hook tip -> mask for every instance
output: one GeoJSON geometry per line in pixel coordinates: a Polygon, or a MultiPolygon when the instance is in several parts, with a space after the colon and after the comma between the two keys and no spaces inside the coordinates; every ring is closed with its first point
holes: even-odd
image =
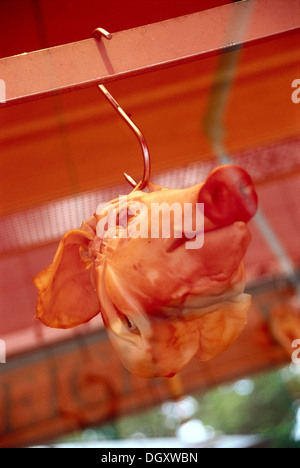
{"type": "Polygon", "coordinates": [[[138,185],[137,184],[131,176],[124,172],[123,174],[128,183],[134,188],[138,185]]]}

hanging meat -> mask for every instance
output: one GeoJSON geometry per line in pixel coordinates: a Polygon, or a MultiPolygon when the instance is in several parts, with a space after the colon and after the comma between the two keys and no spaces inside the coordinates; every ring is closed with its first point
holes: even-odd
{"type": "Polygon", "coordinates": [[[88,321],[100,313],[110,340],[124,365],[131,372],[142,377],[170,377],[176,374],[195,356],[201,361],[210,360],[226,350],[239,336],[247,321],[247,313],[251,303],[251,296],[244,294],[245,280],[245,270],[242,262],[251,238],[247,222],[255,215],[257,208],[257,196],[251,179],[246,171],[234,164],[217,167],[204,182],[185,189],[168,189],[148,184],[149,192],[140,191],[138,187],[125,197],[120,197],[103,206],[78,229],[67,232],[62,239],[52,264],[36,276],[34,280],[39,292],[36,316],[47,326],[61,328],[70,328],[88,321]]]}

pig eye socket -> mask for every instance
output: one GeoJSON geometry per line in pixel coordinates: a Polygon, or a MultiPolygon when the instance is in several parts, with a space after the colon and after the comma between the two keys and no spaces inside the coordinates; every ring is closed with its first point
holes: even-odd
{"type": "Polygon", "coordinates": [[[140,335],[140,332],[138,328],[134,322],[125,315],[123,313],[121,318],[122,320],[130,331],[132,333],[137,334],[135,335],[140,335]]]}
{"type": "Polygon", "coordinates": [[[124,317],[126,321],[128,327],[131,331],[138,330],[137,326],[135,325],[133,321],[131,321],[128,317],[124,315],[124,317]]]}
{"type": "Polygon", "coordinates": [[[117,308],[115,304],[114,305],[114,306],[120,319],[125,326],[127,327],[130,332],[136,334],[136,335],[140,335],[140,333],[139,329],[136,324],[123,313],[117,308]]]}

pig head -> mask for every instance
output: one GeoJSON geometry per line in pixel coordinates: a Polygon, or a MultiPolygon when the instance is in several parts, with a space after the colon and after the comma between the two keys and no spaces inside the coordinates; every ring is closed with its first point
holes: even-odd
{"type": "Polygon", "coordinates": [[[179,372],[194,356],[203,361],[214,358],[229,347],[240,334],[246,323],[251,296],[244,294],[245,273],[242,261],[251,238],[247,223],[257,211],[257,198],[251,178],[243,169],[231,164],[214,169],[205,182],[186,189],[166,189],[149,184],[147,193],[136,189],[126,197],[121,197],[100,208],[88,221],[83,222],[81,229],[69,231],[62,239],[52,265],[34,277],[39,294],[36,316],[48,327],[69,328],[86,322],[100,312],[109,337],[125,367],[133,373],[142,377],[170,377],[179,372]],[[163,236],[163,216],[157,217],[157,230],[153,231],[153,209],[159,207],[172,207],[169,211],[170,228],[168,235],[163,236]],[[180,214],[175,220],[175,207],[180,214]]]}

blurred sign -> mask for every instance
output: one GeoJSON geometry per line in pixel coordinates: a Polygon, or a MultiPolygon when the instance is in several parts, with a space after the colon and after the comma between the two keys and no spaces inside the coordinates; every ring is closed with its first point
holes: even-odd
{"type": "Polygon", "coordinates": [[[121,397],[129,395],[127,406],[130,410],[131,391],[136,391],[136,383],[130,381],[130,375],[124,371],[121,364],[113,352],[109,343],[105,338],[105,334],[90,336],[88,345],[81,341],[61,344],[54,347],[12,359],[0,368],[0,447],[30,443],[55,437],[67,432],[88,426],[113,417],[119,413],[121,397]]]}
{"type": "Polygon", "coordinates": [[[103,331],[98,332],[29,353],[7,359],[6,364],[0,364],[0,447],[20,447],[49,441],[67,433],[104,422],[118,416],[142,410],[176,396],[203,390],[225,381],[231,380],[290,361],[291,357],[271,337],[268,323],[263,313],[265,304],[270,304],[271,296],[264,295],[256,299],[257,307],[253,306],[249,318],[249,323],[240,337],[233,346],[219,357],[207,363],[203,363],[193,360],[176,379],[154,379],[150,380],[138,378],[126,371],[115,354],[103,331]]]}

